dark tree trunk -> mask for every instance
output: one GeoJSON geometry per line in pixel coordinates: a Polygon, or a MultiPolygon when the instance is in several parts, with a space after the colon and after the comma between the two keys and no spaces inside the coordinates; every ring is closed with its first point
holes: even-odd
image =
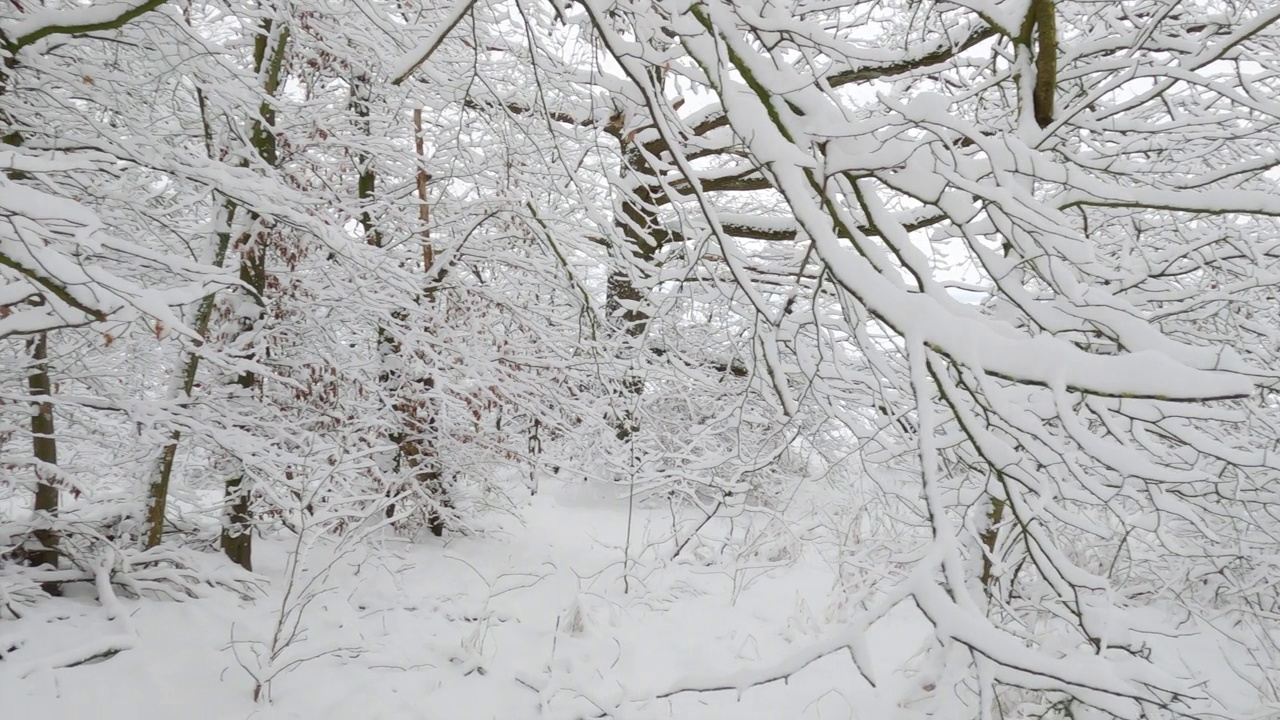
{"type": "MultiPolygon", "coordinates": [[[[51,382],[48,370],[48,335],[41,333],[27,342],[31,363],[28,385],[33,407],[30,426],[32,435],[33,454],[37,463],[35,470],[36,482],[34,510],[51,521],[58,514],[60,494],[57,485],[57,449],[53,405],[45,399],[51,394],[51,382]]],[[[51,528],[43,528],[33,533],[40,546],[28,555],[32,566],[46,565],[56,569],[59,562],[59,535],[51,528]]],[[[58,594],[57,584],[45,584],[43,589],[50,594],[58,594]]]]}

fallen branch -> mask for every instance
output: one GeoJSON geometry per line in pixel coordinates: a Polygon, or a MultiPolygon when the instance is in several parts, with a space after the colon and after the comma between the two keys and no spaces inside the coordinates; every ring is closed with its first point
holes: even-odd
{"type": "Polygon", "coordinates": [[[15,674],[20,679],[24,679],[42,670],[54,670],[79,666],[107,660],[124,651],[135,647],[136,639],[129,635],[116,635],[93,640],[81,646],[58,652],[16,666],[15,674]]]}

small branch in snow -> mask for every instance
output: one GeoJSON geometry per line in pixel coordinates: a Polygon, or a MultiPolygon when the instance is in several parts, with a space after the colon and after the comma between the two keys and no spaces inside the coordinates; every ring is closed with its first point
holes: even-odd
{"type": "Polygon", "coordinates": [[[686,539],[679,544],[672,556],[672,560],[676,560],[685,547],[716,514],[723,505],[723,499],[718,501],[715,507],[708,513],[704,519],[692,532],[686,539]]]}
{"type": "Polygon", "coordinates": [[[56,653],[30,662],[24,665],[19,665],[15,672],[16,677],[23,679],[43,670],[53,670],[78,666],[103,661],[135,646],[135,638],[127,635],[118,635],[94,640],[79,647],[56,653]]]}

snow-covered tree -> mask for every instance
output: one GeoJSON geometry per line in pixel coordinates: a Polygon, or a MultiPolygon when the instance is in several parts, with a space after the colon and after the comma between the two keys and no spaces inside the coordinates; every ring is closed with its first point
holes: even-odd
{"type": "Polygon", "coordinates": [[[28,431],[32,451],[9,456],[10,466],[31,468],[36,476],[31,560],[56,567],[64,556],[77,560],[70,548],[60,548],[59,495],[82,492],[74,470],[59,460],[56,416],[61,412],[80,412],[82,418],[135,412],[131,397],[94,383],[93,347],[120,349],[134,344],[129,335],[140,329],[160,340],[193,333],[175,309],[232,282],[232,278],[174,248],[173,236],[181,237],[189,219],[178,209],[196,201],[148,163],[146,146],[138,142],[144,126],[149,136],[173,140],[174,124],[156,120],[151,103],[136,101],[151,90],[149,78],[129,75],[140,59],[127,42],[112,46],[87,37],[91,33],[117,33],[160,3],[80,11],[48,7],[15,19],[11,13],[0,32],[5,58],[0,77],[0,122],[3,126],[5,175],[0,181],[4,216],[0,252],[5,284],[0,337],[9,338],[6,356],[23,358],[7,366],[26,373],[27,395],[8,394],[21,416],[28,402],[33,406],[28,431]]]}
{"type": "MultiPolygon", "coordinates": [[[[911,490],[921,533],[907,537],[920,559],[855,620],[864,628],[901,603],[915,604],[936,629],[908,700],[948,716],[1101,712],[1120,717],[1209,712],[1215,706],[1156,649],[1138,611],[1152,608],[1209,623],[1225,612],[1265,637],[1267,601],[1253,589],[1275,586],[1275,528],[1271,345],[1272,241],[1275,232],[1273,72],[1277,12],[1263,3],[1174,7],[1156,2],[905,3],[643,2],[615,5],[585,0],[556,13],[555,22],[584,29],[611,63],[599,83],[621,107],[609,129],[624,147],[618,188],[623,257],[634,267],[673,269],[656,258],[670,244],[710,249],[750,316],[760,375],[770,379],[784,411],[814,394],[868,446],[898,457],[905,442],[914,474],[890,473],[896,496],[911,490]],[[754,210],[726,197],[725,190],[759,191],[754,210]]],[[[637,336],[665,318],[639,285],[614,272],[612,299],[637,336]]],[[[862,666],[856,631],[847,641],[862,666]]]]}
{"type": "Polygon", "coordinates": [[[1189,621],[1259,652],[1274,651],[1277,574],[1277,230],[1278,10],[1262,2],[892,1],[661,0],[457,3],[149,0],[124,3],[10,3],[0,10],[0,460],[7,472],[2,492],[35,512],[0,523],[0,579],[32,598],[74,581],[137,583],[148,572],[188,588],[201,581],[190,552],[215,548],[248,570],[254,533],[426,528],[436,535],[470,527],[476,494],[556,469],[683,498],[712,516],[725,506],[775,509],[795,482],[859,461],[869,479],[862,501],[896,523],[889,564],[849,616],[850,630],[766,676],[783,677],[813,658],[844,647],[873,682],[862,634],[897,608],[914,608],[932,630],[901,682],[878,690],[908,717],[1199,717],[1230,712],[1181,673],[1150,619],[1189,621]]]}

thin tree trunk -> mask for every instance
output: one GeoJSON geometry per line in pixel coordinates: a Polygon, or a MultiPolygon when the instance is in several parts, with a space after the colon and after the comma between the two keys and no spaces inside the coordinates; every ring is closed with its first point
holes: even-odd
{"type": "Polygon", "coordinates": [[[985,550],[983,558],[980,579],[981,586],[989,596],[992,592],[995,579],[994,574],[994,557],[999,536],[999,526],[1002,521],[1006,504],[1003,499],[992,494],[989,498],[990,506],[986,516],[986,527],[980,534],[980,540],[985,550]]]}
{"type": "Polygon", "coordinates": [[[1036,77],[1033,94],[1034,115],[1038,125],[1042,128],[1049,126],[1053,121],[1055,114],[1055,93],[1057,85],[1057,68],[1058,40],[1056,31],[1055,0],[1033,0],[1029,16],[1033,18],[1037,29],[1036,38],[1037,43],[1036,56],[1036,77]]]}
{"type": "MultiPolygon", "coordinates": [[[[388,396],[392,398],[397,417],[402,415],[402,400],[404,377],[402,370],[405,366],[401,358],[402,344],[391,329],[379,324],[376,330],[377,349],[381,364],[379,383],[388,396]]],[[[380,248],[384,247],[383,237],[372,216],[370,205],[377,196],[377,171],[369,154],[357,151],[358,174],[357,183],[357,196],[361,210],[358,219],[363,234],[368,244],[380,248]]],[[[366,137],[372,137],[370,100],[372,91],[371,77],[361,74],[353,78],[351,108],[361,124],[366,137]]],[[[388,439],[395,447],[395,456],[388,471],[394,476],[399,475],[405,462],[407,433],[404,417],[398,417],[396,428],[388,432],[388,439]]],[[[388,502],[385,512],[386,518],[394,518],[396,513],[395,496],[399,493],[396,485],[390,483],[386,489],[388,502]]],[[[407,314],[396,310],[392,316],[403,320],[407,314]]]]}
{"type": "MultiPolygon", "coordinates": [[[[225,480],[224,497],[227,507],[227,517],[221,533],[221,546],[228,558],[246,569],[252,570],[252,486],[241,464],[240,469],[225,480]]],[[[234,244],[239,253],[239,279],[249,290],[260,311],[257,318],[244,318],[241,334],[252,333],[263,308],[267,282],[266,260],[269,250],[269,234],[264,227],[246,233],[234,244]]],[[[290,34],[288,27],[277,28],[272,20],[266,19],[254,44],[254,66],[263,80],[263,91],[268,98],[274,98],[279,88],[284,54],[290,34]]],[[[259,119],[254,122],[251,137],[252,148],[267,167],[278,167],[279,161],[275,129],[275,108],[270,100],[264,100],[259,109],[259,119]]],[[[234,381],[243,397],[249,397],[259,385],[257,374],[246,369],[234,381]]],[[[256,361],[256,355],[251,349],[245,360],[256,361]]]]}
{"type": "MultiPolygon", "coordinates": [[[[36,486],[34,509],[37,513],[46,515],[48,521],[56,518],[59,508],[59,490],[57,486],[57,448],[53,406],[46,398],[50,396],[52,387],[48,367],[48,333],[41,333],[26,342],[31,363],[28,385],[33,407],[30,424],[35,465],[36,486]]],[[[32,566],[47,565],[56,569],[59,563],[59,535],[51,528],[43,528],[35,531],[34,535],[41,547],[30,554],[32,566]]],[[[58,585],[45,583],[43,589],[50,594],[58,594],[58,585]]]]}
{"type": "MultiPolygon", "coordinates": [[[[57,484],[57,446],[53,405],[46,399],[51,395],[52,385],[48,369],[48,333],[42,332],[27,341],[26,347],[31,363],[28,376],[28,388],[33,408],[30,421],[33,455],[36,462],[34,470],[36,484],[33,508],[36,514],[45,514],[41,522],[55,520],[59,510],[60,493],[57,484]]],[[[34,537],[40,547],[28,554],[28,562],[35,567],[46,565],[57,569],[60,557],[60,536],[51,526],[34,531],[34,537]]],[[[0,113],[0,143],[15,147],[23,146],[24,139],[7,115],[0,113]]],[[[9,79],[18,66],[16,58],[12,55],[4,59],[4,69],[0,73],[0,96],[7,91],[9,79]]],[[[60,595],[60,585],[47,583],[41,588],[50,595],[60,595]]],[[[19,171],[6,171],[6,176],[11,180],[24,180],[28,175],[19,171]]]]}
{"type": "MultiPolygon", "coordinates": [[[[437,403],[434,396],[435,377],[428,373],[420,382],[423,393],[422,398],[405,398],[402,404],[402,420],[406,429],[401,444],[402,455],[420,489],[433,505],[427,509],[427,525],[434,536],[441,537],[446,529],[445,513],[452,508],[452,501],[445,481],[439,450],[439,427],[437,403]]],[[[425,144],[421,109],[414,109],[415,149],[419,163],[416,179],[425,284],[422,300],[425,307],[432,308],[435,303],[435,257],[428,224],[430,219],[427,190],[430,177],[426,170],[425,144]]]]}
{"type": "MultiPolygon", "coordinates": [[[[1058,38],[1057,38],[1054,0],[1032,0],[1015,43],[1028,58],[1034,58],[1030,64],[1035,75],[1030,98],[1019,98],[1024,105],[1029,100],[1033,117],[1041,129],[1053,123],[1057,70],[1058,38]]],[[[980,583],[989,597],[995,589],[994,558],[998,543],[1001,523],[1004,519],[1007,501],[993,493],[989,498],[989,507],[979,537],[983,550],[980,583]]],[[[1006,240],[1001,253],[1008,259],[1014,248],[1006,240]]]]}
{"type": "MultiPolygon", "coordinates": [[[[388,437],[398,447],[394,470],[407,469],[429,503],[425,514],[428,527],[435,537],[442,536],[446,528],[445,513],[452,506],[439,458],[438,418],[434,400],[435,378],[429,374],[417,381],[423,396],[416,397],[401,370],[384,369],[380,374],[380,381],[391,396],[399,427],[388,437]]],[[[430,214],[426,193],[430,177],[425,168],[425,147],[421,109],[414,109],[415,150],[420,162],[416,180],[422,243],[423,272],[426,282],[420,302],[430,306],[435,300],[432,273],[435,259],[428,226],[430,214]]],[[[382,248],[382,238],[367,207],[376,195],[377,175],[370,158],[362,154],[359,159],[358,194],[362,208],[359,219],[367,243],[382,248]]],[[[388,328],[378,327],[378,346],[384,368],[402,368],[407,367],[399,357],[403,351],[403,345],[388,328]]],[[[353,107],[357,116],[364,120],[366,134],[370,134],[368,98],[363,95],[370,90],[368,78],[360,77],[353,82],[353,107]]],[[[388,504],[387,517],[394,517],[395,504],[388,504]]]]}
{"type": "MultiPolygon", "coordinates": [[[[162,452],[158,465],[157,476],[148,489],[145,548],[156,547],[162,539],[169,487],[182,434],[180,430],[174,430],[162,452]]],[[[220,268],[226,260],[231,238],[230,226],[233,221],[236,210],[236,205],[229,200],[223,208],[225,229],[218,231],[214,262],[220,268]]],[[[191,397],[199,368],[201,356],[192,352],[187,358],[181,378],[180,396],[188,401],[191,397]]],[[[216,296],[210,295],[201,301],[196,317],[194,328],[201,337],[207,336],[215,303],[216,296]]]]}
{"type": "MultiPolygon", "coordinates": [[[[221,547],[229,559],[248,570],[252,570],[252,521],[251,504],[252,490],[241,463],[237,463],[238,471],[226,479],[224,487],[224,498],[227,505],[227,518],[221,533],[221,547]]],[[[265,260],[267,248],[266,233],[259,231],[240,248],[240,262],[239,279],[247,287],[251,289],[260,308],[265,287],[266,273],[265,260]]],[[[247,370],[240,373],[235,382],[241,389],[241,397],[249,398],[258,386],[257,374],[247,370]]],[[[243,333],[252,332],[254,325],[253,319],[246,319],[243,333]]],[[[245,359],[250,360],[255,359],[252,351],[245,359]]]]}
{"type": "MultiPolygon", "coordinates": [[[[169,488],[182,435],[181,430],[173,430],[160,456],[155,477],[148,487],[147,507],[143,541],[145,548],[156,547],[162,540],[169,488]]],[[[221,209],[212,262],[219,269],[224,265],[231,243],[231,229],[237,209],[237,204],[227,199],[221,209]]],[[[202,357],[197,353],[190,353],[187,358],[174,395],[190,401],[202,357]]],[[[205,94],[197,87],[196,96],[201,119],[203,137],[207,158],[215,160],[214,138],[205,94]]],[[[202,300],[196,314],[194,329],[202,339],[207,335],[215,306],[216,295],[211,294],[202,300]]],[[[189,6],[183,9],[184,17],[190,25],[189,6]]]]}

